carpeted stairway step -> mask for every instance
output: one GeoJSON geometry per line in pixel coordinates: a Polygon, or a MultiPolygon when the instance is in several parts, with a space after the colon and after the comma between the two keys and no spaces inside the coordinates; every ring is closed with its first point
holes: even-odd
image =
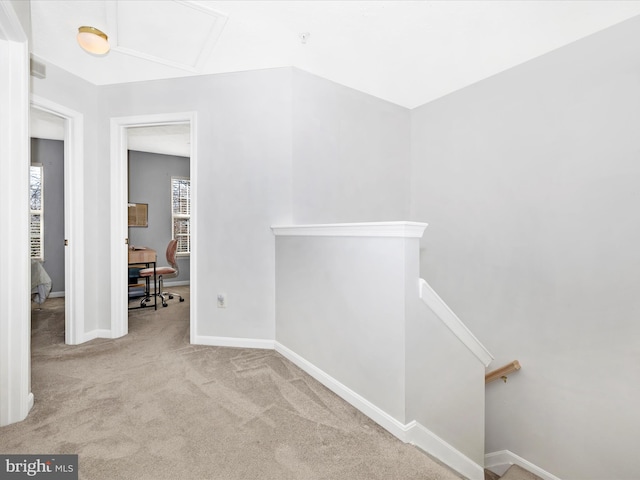
{"type": "Polygon", "coordinates": [[[499,476],[499,475],[486,469],[485,470],[485,480],[543,480],[541,478],[517,465],[512,465],[504,474],[503,476],[499,476]]]}
{"type": "Polygon", "coordinates": [[[484,472],[484,479],[487,480],[499,480],[501,476],[487,469],[485,469],[484,472]]]}

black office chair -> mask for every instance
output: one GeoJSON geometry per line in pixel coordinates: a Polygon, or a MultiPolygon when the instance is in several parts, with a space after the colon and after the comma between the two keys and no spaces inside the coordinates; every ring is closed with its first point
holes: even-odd
{"type": "MultiPolygon", "coordinates": [[[[163,291],[163,280],[167,278],[176,278],[179,274],[179,268],[176,258],[176,254],[178,241],[175,238],[168,243],[166,254],[166,259],[170,266],[165,266],[156,268],[155,272],[158,278],[159,289],[156,294],[161,298],[163,308],[168,306],[166,299],[173,299],[176,295],[181,303],[185,300],[183,297],[177,293],[163,291]]],[[[146,268],[140,270],[139,274],[141,278],[150,277],[154,275],[154,268],[146,268]]]]}

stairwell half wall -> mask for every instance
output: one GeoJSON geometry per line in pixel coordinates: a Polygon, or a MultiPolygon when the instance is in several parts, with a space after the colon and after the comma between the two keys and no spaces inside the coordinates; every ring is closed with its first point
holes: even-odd
{"type": "Polygon", "coordinates": [[[419,239],[426,225],[413,222],[374,222],[357,224],[305,225],[273,227],[276,237],[276,349],[403,441],[414,443],[468,478],[482,480],[484,457],[484,365],[419,297],[419,239]]]}

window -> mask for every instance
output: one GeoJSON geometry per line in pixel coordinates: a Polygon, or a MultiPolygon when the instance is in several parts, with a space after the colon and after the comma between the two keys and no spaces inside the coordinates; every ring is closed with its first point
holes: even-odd
{"type": "Polygon", "coordinates": [[[30,252],[31,258],[43,260],[44,256],[43,247],[43,168],[42,164],[34,164],[30,166],[30,252]]]}
{"type": "Polygon", "coordinates": [[[171,177],[171,184],[172,222],[173,227],[172,238],[178,240],[177,251],[177,255],[190,255],[190,202],[191,198],[190,193],[190,179],[182,177],[171,177]]]}

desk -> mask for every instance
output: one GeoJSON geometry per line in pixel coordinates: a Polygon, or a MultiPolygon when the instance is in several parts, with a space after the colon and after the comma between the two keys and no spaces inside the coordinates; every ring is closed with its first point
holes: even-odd
{"type": "MultiPolygon", "coordinates": [[[[144,247],[137,247],[133,248],[129,247],[128,252],[128,266],[144,266],[144,268],[148,268],[152,266],[154,270],[153,280],[154,286],[154,309],[157,309],[157,283],[156,272],[157,254],[155,250],[144,247]]],[[[138,307],[129,307],[129,310],[146,307],[146,302],[151,296],[148,276],[145,280],[145,294],[138,307]]],[[[129,288],[133,286],[143,286],[143,284],[129,284],[129,288]]]]}

